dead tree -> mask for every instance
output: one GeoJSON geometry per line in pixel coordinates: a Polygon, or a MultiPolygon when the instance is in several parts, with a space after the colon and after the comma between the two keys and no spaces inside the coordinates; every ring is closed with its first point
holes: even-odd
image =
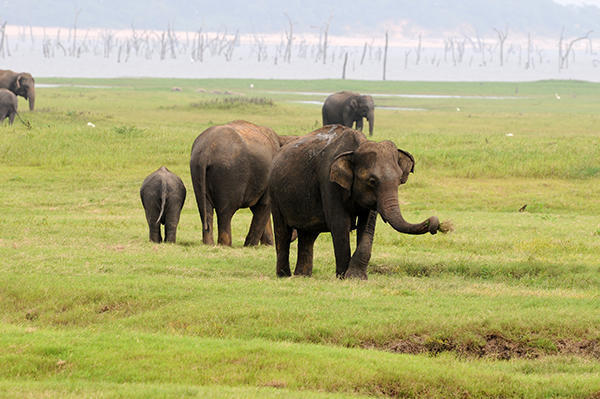
{"type": "Polygon", "coordinates": [[[365,41],[362,54],[360,62],[360,65],[362,65],[364,61],[367,51],[367,49],[368,43],[366,42],[365,41]]]}
{"type": "Polygon", "coordinates": [[[528,39],[527,56],[527,60],[525,64],[525,69],[527,69],[534,68],[533,49],[533,44],[531,36],[531,33],[528,33],[528,39]]]}
{"type": "MultiPolygon", "coordinates": [[[[416,49],[416,56],[415,65],[419,65],[421,59],[422,45],[422,39],[421,34],[419,34],[418,39],[418,43],[416,49]]],[[[406,70],[406,67],[405,68],[406,70]]]]}
{"type": "Polygon", "coordinates": [[[293,40],[293,24],[290,18],[287,13],[284,13],[285,17],[287,18],[289,27],[289,31],[287,30],[285,31],[286,41],[286,45],[283,60],[284,58],[284,62],[291,63],[292,46],[293,40]]]}
{"type": "Polygon", "coordinates": [[[383,57],[383,75],[382,80],[385,81],[386,79],[386,70],[387,62],[388,42],[388,31],[386,31],[385,36],[384,59],[383,57]]]}
{"type": "Polygon", "coordinates": [[[346,69],[348,58],[348,53],[346,52],[344,57],[343,70],[342,75],[342,79],[345,80],[346,78],[346,69]]]}
{"type": "Polygon", "coordinates": [[[508,27],[506,27],[505,32],[503,32],[495,28],[494,29],[496,32],[498,36],[500,53],[500,65],[502,68],[504,61],[504,44],[506,39],[508,35],[508,27]]]}
{"type": "Polygon", "coordinates": [[[9,46],[5,46],[6,38],[6,28],[7,22],[5,21],[0,28],[0,55],[5,58],[5,47],[9,46]]]}
{"type": "Polygon", "coordinates": [[[73,27],[72,46],[71,45],[70,56],[73,56],[72,57],[76,56],[76,52],[77,32],[77,22],[80,12],[81,14],[81,9],[77,9],[75,13],[75,15],[73,27]]]}
{"type": "Polygon", "coordinates": [[[563,26],[560,37],[558,45],[559,55],[558,63],[558,67],[559,73],[563,69],[568,68],[568,58],[573,49],[573,45],[577,42],[583,40],[589,39],[589,35],[593,32],[592,30],[588,31],[585,35],[572,39],[567,45],[563,46],[565,28],[563,26]]]}
{"type": "Polygon", "coordinates": [[[408,49],[404,51],[404,69],[407,69],[408,61],[409,56],[412,51],[411,49],[408,49]]]}
{"type": "Polygon", "coordinates": [[[323,64],[326,64],[327,54],[327,48],[328,42],[327,44],[328,36],[329,22],[326,22],[328,23],[324,26],[324,30],[323,49],[323,64]]]}

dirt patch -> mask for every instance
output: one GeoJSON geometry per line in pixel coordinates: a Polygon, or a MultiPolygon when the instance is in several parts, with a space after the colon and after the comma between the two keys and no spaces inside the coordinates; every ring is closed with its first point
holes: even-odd
{"type": "Polygon", "coordinates": [[[490,358],[498,360],[507,360],[515,358],[533,359],[550,355],[572,355],[600,359],[600,340],[557,340],[556,342],[544,340],[542,345],[539,341],[533,342],[525,342],[512,340],[496,333],[487,335],[477,342],[460,343],[450,338],[446,338],[419,336],[411,336],[405,339],[397,340],[382,346],[373,342],[365,343],[361,347],[388,351],[396,353],[413,354],[427,354],[435,356],[443,352],[453,352],[460,356],[482,358],[490,358]]]}

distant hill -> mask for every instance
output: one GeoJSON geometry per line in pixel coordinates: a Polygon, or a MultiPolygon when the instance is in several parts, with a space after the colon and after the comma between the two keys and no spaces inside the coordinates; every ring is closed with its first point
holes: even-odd
{"type": "Polygon", "coordinates": [[[223,0],[219,1],[163,0],[0,0],[0,20],[16,25],[53,26],[72,26],[78,9],[77,25],[81,27],[128,28],[133,25],[138,29],[165,29],[169,23],[177,30],[220,30],[227,28],[230,32],[238,29],[243,32],[282,32],[288,24],[284,12],[291,17],[296,32],[315,31],[330,20],[330,34],[379,33],[392,26],[401,26],[405,29],[414,32],[419,30],[436,32],[469,31],[489,32],[495,27],[499,29],[509,28],[511,32],[533,33],[557,37],[563,25],[571,35],[592,29],[600,34],[600,8],[593,6],[564,6],[549,0],[463,0],[457,1],[435,0],[374,0],[366,1],[330,0],[223,0]]]}

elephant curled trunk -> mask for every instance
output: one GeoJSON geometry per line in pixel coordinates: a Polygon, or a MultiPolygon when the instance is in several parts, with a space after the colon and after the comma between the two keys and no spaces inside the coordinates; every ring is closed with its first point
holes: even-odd
{"type": "Polygon", "coordinates": [[[435,216],[432,216],[421,223],[415,224],[408,223],[402,216],[398,203],[397,192],[393,193],[389,193],[379,199],[377,206],[377,209],[384,221],[388,223],[396,230],[401,233],[417,235],[424,234],[428,232],[432,234],[436,234],[440,227],[439,219],[435,216]]]}

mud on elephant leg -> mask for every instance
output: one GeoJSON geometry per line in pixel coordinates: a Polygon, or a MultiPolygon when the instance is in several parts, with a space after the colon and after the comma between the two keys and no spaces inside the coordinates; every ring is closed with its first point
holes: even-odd
{"type": "Polygon", "coordinates": [[[357,246],[355,252],[350,260],[348,269],[345,274],[345,278],[356,278],[364,280],[367,280],[367,269],[371,254],[377,215],[377,211],[369,211],[368,216],[363,215],[359,216],[357,232],[357,246]]]}
{"type": "MultiPolygon", "coordinates": [[[[266,231],[265,227],[269,221],[270,212],[270,208],[264,197],[259,200],[259,202],[250,208],[253,214],[253,216],[249,230],[245,240],[244,246],[253,246],[258,245],[261,239],[264,235],[266,231]]],[[[270,245],[272,245],[272,237],[270,237],[270,245]]]]}
{"type": "Polygon", "coordinates": [[[218,244],[223,245],[232,246],[231,220],[235,211],[236,210],[225,210],[223,211],[217,211],[218,237],[218,244]]]}
{"type": "Polygon", "coordinates": [[[349,235],[350,227],[349,223],[341,222],[339,220],[331,227],[331,231],[333,243],[336,262],[336,277],[343,278],[348,268],[351,253],[350,248],[349,235]]]}
{"type": "Polygon", "coordinates": [[[276,266],[276,275],[279,277],[290,277],[291,273],[289,259],[289,252],[293,229],[285,225],[280,214],[277,210],[273,209],[272,211],[273,219],[273,224],[275,236],[275,241],[277,257],[276,266]]]}
{"type": "MultiPolygon", "coordinates": [[[[274,243],[273,234],[273,230],[271,221],[270,217],[269,217],[262,236],[260,240],[261,244],[266,245],[272,246],[274,243]]],[[[294,239],[294,237],[292,237],[292,242],[294,239]]]]}
{"type": "Polygon", "coordinates": [[[213,207],[207,199],[206,204],[206,223],[201,219],[203,228],[202,235],[203,233],[202,239],[204,244],[209,245],[214,245],[213,230],[213,216],[214,218],[213,207]],[[208,229],[204,229],[204,228],[205,223],[208,229]]]}
{"type": "Polygon", "coordinates": [[[313,268],[313,253],[314,243],[319,233],[304,231],[298,231],[298,254],[296,266],[294,273],[294,275],[311,276],[313,268]]]}

